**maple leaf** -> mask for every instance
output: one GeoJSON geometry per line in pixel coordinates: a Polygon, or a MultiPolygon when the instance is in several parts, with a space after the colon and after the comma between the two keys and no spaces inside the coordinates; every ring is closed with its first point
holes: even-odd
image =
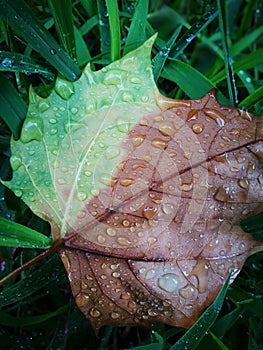
{"type": "Polygon", "coordinates": [[[214,90],[199,100],[174,100],[166,98],[159,93],[153,79],[150,57],[154,36],[141,47],[98,72],[92,72],[88,65],[79,80],[73,83],[58,78],[54,90],[47,99],[40,98],[32,89],[28,113],[23,126],[20,140],[12,140],[11,164],[13,169],[13,179],[5,184],[39,216],[50,222],[54,241],[62,238],[66,242],[59,252],[66,269],[77,305],[92,323],[95,331],[104,325],[149,325],[157,321],[188,328],[194,323],[204,308],[212,302],[226,279],[229,272],[233,268],[232,283],[248,256],[263,249],[263,245],[241,229],[239,221],[262,211],[262,117],[255,118],[246,111],[220,105],[216,100],[214,90]]]}

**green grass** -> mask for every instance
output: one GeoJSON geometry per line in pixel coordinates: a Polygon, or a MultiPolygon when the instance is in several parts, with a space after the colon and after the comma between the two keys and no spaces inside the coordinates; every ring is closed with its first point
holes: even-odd
{"type": "MultiPolygon", "coordinates": [[[[22,0],[0,0],[0,160],[0,175],[3,180],[11,177],[9,141],[12,133],[18,139],[21,126],[26,113],[30,84],[43,96],[47,96],[53,87],[57,73],[72,81],[77,79],[84,66],[90,61],[93,69],[99,69],[122,56],[140,45],[155,32],[159,33],[152,53],[154,74],[161,93],[173,98],[199,98],[215,86],[218,90],[219,102],[244,108],[257,115],[263,114],[263,91],[262,87],[263,55],[263,6],[261,0],[204,1],[112,0],[82,0],[68,1],[42,0],[28,1],[26,6],[22,0]]],[[[95,336],[89,323],[77,308],[71,295],[64,267],[56,254],[51,254],[7,282],[0,294],[0,349],[130,349],[171,349],[259,350],[263,348],[263,254],[256,254],[250,258],[224,299],[224,290],[189,333],[185,330],[156,323],[152,329],[104,327],[99,338],[95,336]],[[217,318],[223,299],[224,303],[217,318]]],[[[49,226],[33,214],[20,200],[0,184],[0,279],[42,252],[41,248],[50,246],[49,226]]],[[[243,228],[262,239],[262,215],[244,221],[243,228]]]]}

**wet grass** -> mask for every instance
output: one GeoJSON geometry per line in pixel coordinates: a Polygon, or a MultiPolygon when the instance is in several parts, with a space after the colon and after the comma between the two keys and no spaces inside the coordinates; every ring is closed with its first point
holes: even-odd
{"type": "MultiPolygon", "coordinates": [[[[10,152],[9,145],[11,134],[17,139],[25,116],[29,95],[29,86],[33,85],[37,92],[43,96],[49,94],[57,74],[63,75],[69,80],[75,80],[89,61],[95,70],[103,67],[140,45],[155,32],[159,33],[152,53],[154,74],[161,93],[173,98],[200,98],[213,87],[217,87],[219,102],[244,108],[257,115],[263,114],[262,72],[263,68],[263,5],[261,0],[195,1],[124,0],[120,1],[90,0],[65,1],[45,0],[27,1],[28,7],[20,0],[0,0],[0,117],[0,178],[9,178],[11,173],[9,161],[10,152]]],[[[227,292],[225,299],[223,293],[209,312],[205,313],[192,333],[185,334],[185,330],[156,323],[152,330],[136,328],[117,328],[107,327],[102,330],[100,339],[95,336],[88,322],[75,305],[63,266],[57,255],[53,254],[32,266],[6,284],[0,295],[0,349],[123,349],[134,348],[143,350],[152,349],[195,349],[204,349],[259,350],[263,348],[262,332],[263,328],[263,265],[262,254],[256,254],[248,260],[239,277],[227,292]],[[224,302],[218,317],[212,317],[219,309],[224,298],[224,302]],[[196,336],[199,342],[191,341],[196,336]]],[[[0,185],[0,217],[13,221],[15,226],[7,227],[5,219],[0,221],[0,279],[40,253],[39,248],[49,244],[49,240],[41,240],[41,236],[30,242],[26,226],[49,237],[49,226],[35,216],[17,197],[0,185]],[[13,248],[14,242],[25,248],[13,248]]],[[[262,240],[262,214],[243,223],[244,228],[262,240]]]]}

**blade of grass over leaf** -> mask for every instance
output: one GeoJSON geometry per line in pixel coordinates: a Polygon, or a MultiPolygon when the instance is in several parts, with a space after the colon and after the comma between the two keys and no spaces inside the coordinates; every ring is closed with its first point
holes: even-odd
{"type": "Polygon", "coordinates": [[[80,67],[84,66],[85,65],[91,60],[91,56],[88,48],[79,30],[75,27],[74,26],[74,31],[76,46],[76,50],[77,60],[80,67]]]}
{"type": "Polygon", "coordinates": [[[25,226],[5,219],[0,217],[0,245],[3,246],[15,247],[28,248],[49,248],[53,242],[48,237],[40,233],[25,226]]]}
{"type": "Polygon", "coordinates": [[[110,40],[111,60],[112,62],[120,58],[120,40],[121,42],[120,33],[120,25],[119,20],[118,5],[117,0],[106,0],[106,4],[108,12],[110,31],[110,40]]]}
{"type": "Polygon", "coordinates": [[[263,239],[263,212],[253,216],[246,219],[241,222],[241,225],[244,231],[248,232],[254,236],[258,239],[262,241],[263,239]]]}
{"type": "Polygon", "coordinates": [[[22,123],[26,115],[27,107],[26,103],[24,101],[20,96],[15,88],[8,80],[3,74],[0,74],[0,115],[12,132],[15,138],[18,138],[19,136],[22,123]]]}
{"type": "Polygon", "coordinates": [[[209,333],[213,339],[219,347],[220,349],[224,350],[228,350],[228,348],[215,334],[210,331],[209,333]]]}
{"type": "Polygon", "coordinates": [[[173,48],[170,55],[173,58],[177,58],[185,49],[197,36],[204,29],[215,19],[218,14],[218,13],[217,9],[215,5],[209,5],[209,9],[207,11],[202,17],[202,18],[197,20],[187,31],[180,39],[173,48]]]}
{"type": "Polygon", "coordinates": [[[228,277],[220,291],[215,300],[206,310],[201,316],[195,324],[185,333],[183,337],[170,348],[170,350],[192,350],[196,349],[199,344],[204,337],[206,333],[210,328],[215,321],[219,313],[223,303],[231,276],[231,273],[229,273],[228,277]]]}
{"type": "Polygon", "coordinates": [[[157,55],[156,55],[152,61],[153,71],[155,80],[157,81],[160,75],[166,61],[169,55],[170,51],[180,32],[182,27],[178,27],[164,47],[163,46],[157,55]]]}
{"type": "Polygon", "coordinates": [[[54,21],[56,29],[61,45],[70,56],[74,60],[76,60],[76,48],[75,41],[73,24],[72,7],[72,1],[70,0],[56,1],[58,0],[48,0],[48,2],[54,21]]]}
{"type": "Polygon", "coordinates": [[[12,52],[0,51],[0,69],[1,71],[5,71],[20,72],[28,74],[32,73],[36,74],[40,74],[44,76],[46,78],[50,80],[54,80],[55,76],[49,69],[42,66],[38,61],[31,57],[26,56],[21,54],[12,52]]]}
{"type": "Polygon", "coordinates": [[[146,32],[145,34],[147,20],[147,16],[149,4],[149,0],[138,0],[132,21],[127,36],[123,54],[125,54],[124,55],[133,50],[142,44],[146,39],[146,32]]]}
{"type": "MultiPolygon", "coordinates": [[[[199,99],[209,91],[217,87],[214,84],[198,71],[191,66],[185,63],[178,60],[169,59],[169,63],[165,66],[163,71],[161,75],[162,77],[174,82],[192,99],[199,99]]],[[[222,93],[218,91],[218,98],[219,102],[227,105],[228,101],[222,93]]]]}
{"type": "Polygon", "coordinates": [[[7,21],[14,31],[25,40],[37,51],[52,65],[69,80],[73,81],[77,79],[81,73],[78,67],[68,54],[60,46],[49,32],[45,28],[23,0],[0,0],[0,9],[1,7],[0,17],[7,21]]]}
{"type": "Polygon", "coordinates": [[[227,80],[228,90],[229,95],[230,103],[232,106],[236,105],[238,101],[237,98],[237,92],[236,88],[235,83],[234,73],[232,65],[232,59],[230,56],[228,45],[228,39],[229,35],[228,30],[229,32],[228,23],[228,14],[227,7],[225,1],[221,0],[217,0],[218,9],[219,13],[219,26],[221,33],[223,49],[224,54],[225,68],[227,80]]]}

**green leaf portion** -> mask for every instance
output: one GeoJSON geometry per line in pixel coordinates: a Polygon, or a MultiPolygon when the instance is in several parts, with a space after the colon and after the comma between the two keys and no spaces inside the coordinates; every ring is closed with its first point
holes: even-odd
{"type": "Polygon", "coordinates": [[[23,225],[21,225],[12,221],[7,220],[1,217],[0,218],[0,246],[18,247],[25,248],[49,248],[53,242],[49,238],[42,234],[23,225]]]}
{"type": "Polygon", "coordinates": [[[229,282],[231,277],[231,273],[230,273],[214,302],[210,305],[200,317],[196,323],[185,333],[183,337],[170,348],[170,350],[192,350],[196,349],[199,344],[216,319],[221,309],[227,290],[229,282]]]}
{"type": "Polygon", "coordinates": [[[81,72],[75,63],[67,53],[62,50],[60,46],[49,32],[45,28],[23,0],[14,0],[10,1],[6,0],[0,0],[0,17],[7,21],[14,31],[25,40],[62,74],[69,80],[72,81],[76,80],[79,76],[81,72]]]}
{"type": "Polygon", "coordinates": [[[52,231],[54,239],[65,235],[77,229],[76,225],[77,217],[84,208],[86,202],[99,192],[103,188],[108,185],[125,152],[120,145],[132,125],[137,124],[144,115],[159,110],[157,103],[158,90],[154,82],[151,66],[150,53],[155,36],[138,49],[98,72],[92,72],[89,66],[86,67],[80,79],[74,83],[58,78],[55,84],[55,89],[47,99],[42,99],[31,89],[29,110],[21,132],[21,138],[17,141],[13,140],[11,145],[12,155],[10,160],[13,171],[13,179],[5,184],[30,207],[33,212],[45,220],[52,223],[52,231]]]}

